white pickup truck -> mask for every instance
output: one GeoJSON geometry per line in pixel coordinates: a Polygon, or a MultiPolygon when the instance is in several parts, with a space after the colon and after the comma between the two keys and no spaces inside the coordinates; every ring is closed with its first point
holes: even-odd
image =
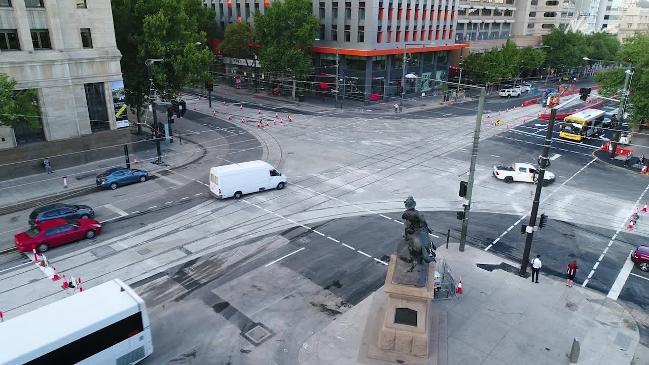
{"type": "MultiPolygon", "coordinates": [[[[508,183],[511,183],[516,181],[534,183],[538,176],[538,170],[534,165],[527,163],[514,163],[512,166],[496,165],[493,171],[494,176],[498,179],[503,180],[508,183]]],[[[544,176],[544,185],[547,185],[555,181],[555,176],[553,173],[546,170],[544,176]]]]}

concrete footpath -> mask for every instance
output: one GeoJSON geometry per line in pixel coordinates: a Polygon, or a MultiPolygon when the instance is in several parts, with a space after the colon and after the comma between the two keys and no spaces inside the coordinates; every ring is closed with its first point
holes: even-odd
{"type": "MultiPolygon", "coordinates": [[[[540,283],[536,284],[502,268],[514,271],[520,265],[467,245],[465,253],[459,253],[457,244],[451,244],[449,251],[443,247],[438,248],[438,266],[445,259],[456,281],[462,279],[464,293],[458,298],[433,302],[434,310],[448,312],[448,364],[487,365],[524,364],[545,365],[569,364],[568,354],[575,337],[582,343],[578,364],[614,365],[631,363],[639,341],[637,325],[627,310],[602,294],[579,286],[567,287],[564,281],[540,275],[540,283]],[[476,264],[486,264],[486,270],[476,264]]],[[[306,340],[299,353],[299,364],[366,364],[359,353],[367,319],[374,297],[381,292],[375,292],[329,325],[306,340]]]]}

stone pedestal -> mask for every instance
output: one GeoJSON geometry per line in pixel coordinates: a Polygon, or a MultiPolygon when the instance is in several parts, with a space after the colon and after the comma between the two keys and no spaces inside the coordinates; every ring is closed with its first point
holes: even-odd
{"type": "Polygon", "coordinates": [[[416,363],[422,360],[427,363],[426,359],[437,350],[430,348],[437,345],[432,341],[434,323],[437,323],[432,311],[431,304],[434,293],[434,277],[435,267],[434,263],[419,265],[412,272],[408,272],[410,264],[402,260],[396,255],[391,255],[384,287],[385,298],[374,320],[380,323],[375,323],[376,336],[373,344],[368,342],[368,357],[375,359],[392,362],[397,361],[408,364],[416,363]]]}

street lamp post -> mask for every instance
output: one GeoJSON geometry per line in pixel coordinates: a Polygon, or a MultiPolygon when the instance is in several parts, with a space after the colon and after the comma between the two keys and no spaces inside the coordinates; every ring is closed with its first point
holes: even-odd
{"type": "MultiPolygon", "coordinates": [[[[617,117],[618,123],[612,127],[615,129],[614,134],[611,139],[610,148],[610,157],[615,159],[617,146],[619,142],[621,135],[619,128],[623,123],[626,105],[629,96],[633,73],[633,67],[631,63],[626,63],[625,79],[623,88],[622,93],[620,99],[620,105],[618,109],[617,117]]],[[[593,59],[588,58],[590,57],[583,57],[583,60],[587,61],[604,62],[618,64],[620,63],[616,61],[593,59]]]]}
{"type": "Polygon", "coordinates": [[[149,93],[150,103],[153,115],[153,128],[156,145],[157,159],[154,163],[161,164],[162,162],[161,155],[161,151],[159,130],[159,126],[157,118],[157,114],[156,110],[153,80],[151,75],[150,66],[157,62],[162,62],[164,59],[147,59],[145,62],[145,66],[147,67],[147,71],[149,78],[150,84],[150,88],[149,93]]]}

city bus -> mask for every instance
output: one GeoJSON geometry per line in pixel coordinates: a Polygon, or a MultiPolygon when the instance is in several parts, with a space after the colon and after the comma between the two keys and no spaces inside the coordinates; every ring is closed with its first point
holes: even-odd
{"type": "Polygon", "coordinates": [[[603,110],[588,108],[566,117],[562,122],[559,137],[580,142],[601,132],[602,130],[605,112],[603,110]]]}
{"type": "Polygon", "coordinates": [[[24,314],[0,323],[0,364],[135,364],[151,354],[153,350],[149,320],[144,301],[128,286],[119,279],[114,279],[110,281],[24,314]]]}

